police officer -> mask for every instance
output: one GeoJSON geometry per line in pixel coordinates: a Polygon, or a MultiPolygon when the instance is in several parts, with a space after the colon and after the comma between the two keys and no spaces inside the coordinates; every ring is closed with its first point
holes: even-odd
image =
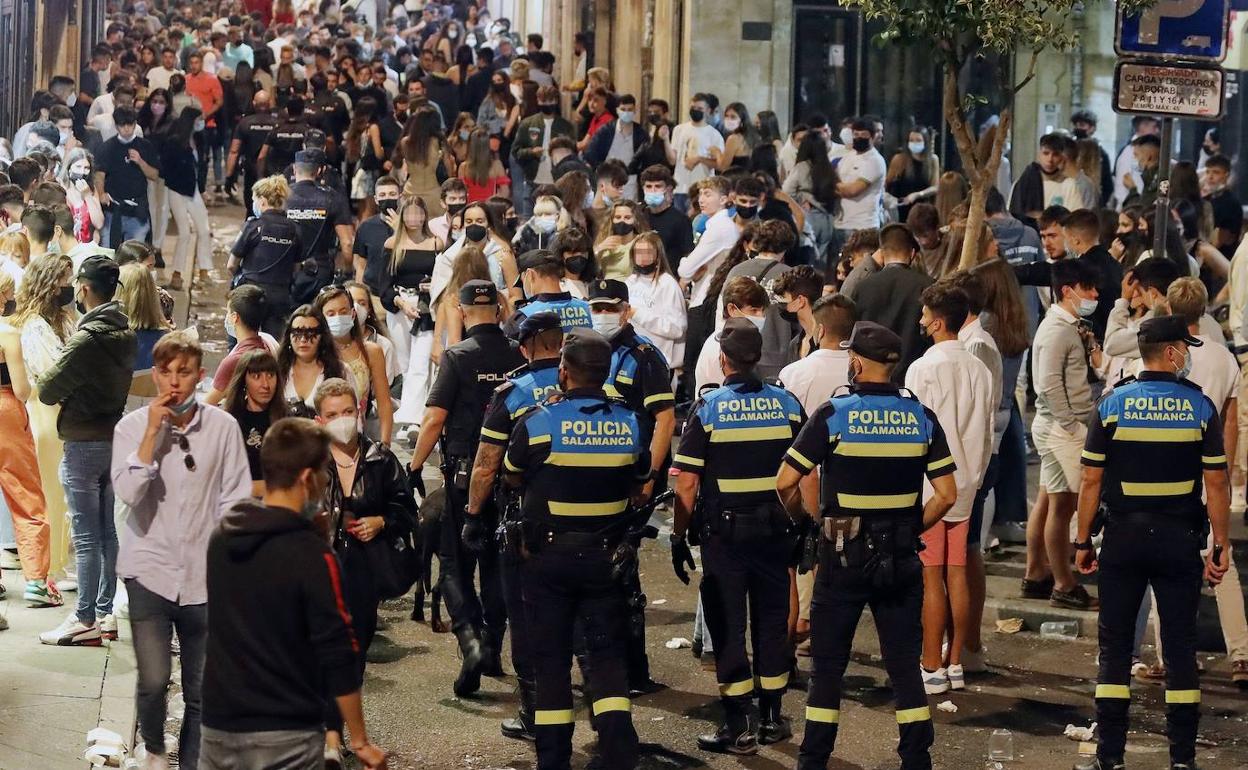
{"type": "Polygon", "coordinates": [[[591,328],[591,310],[584,300],[573,298],[570,293],[562,290],[560,280],[564,274],[563,263],[548,249],[535,249],[522,254],[517,261],[522,289],[528,301],[516,310],[505,326],[508,336],[515,337],[525,317],[539,312],[552,311],[559,316],[565,333],[574,328],[591,328]]]}
{"type": "MultiPolygon", "coordinates": [[[[460,542],[472,464],[475,457],[485,411],[496,388],[505,382],[506,374],[524,362],[515,344],[504,336],[499,326],[499,306],[496,286],[491,281],[473,280],[462,285],[458,295],[466,338],[445,351],[437,377],[432,386],[410,468],[419,473],[440,438],[444,438],[442,453],[447,504],[439,553],[442,590],[464,658],[453,692],[462,697],[478,690],[481,675],[498,676],[502,674],[499,658],[507,618],[497,571],[497,555],[487,549],[475,555],[460,542]],[[476,595],[474,576],[479,563],[481,596],[476,595]]],[[[492,503],[486,500],[476,509],[492,531],[496,516],[492,503]]]]}
{"type": "Polygon", "coordinates": [[[793,735],[781,716],[781,699],[788,682],[791,661],[788,643],[789,565],[793,548],[789,519],[774,495],[776,471],[806,418],[797,398],[781,387],[764,383],[754,370],[762,354],[762,336],[756,326],[742,317],[727,320],[721,333],[720,363],[727,378],[722,386],[705,394],[695,405],[672,465],[677,468],[675,516],[672,531],[672,561],[678,577],[688,584],[685,566],[694,564],[685,538],[699,492],[704,518],[701,544],[705,573],[701,585],[702,600],[714,645],[717,679],[727,720],[716,733],[697,738],[700,749],[751,755],[760,743],[776,743],[793,735]],[[747,618],[752,627],[753,669],[745,648],[747,618]],[[761,688],[757,713],[754,708],[755,677],[761,688]]]}
{"type": "Polygon", "coordinates": [[[848,342],[851,384],[847,393],[837,393],[813,414],[786,455],[775,484],[788,514],[798,520],[805,516],[799,482],[819,465],[821,510],[815,519],[819,558],[811,611],[811,649],[814,669],[809,689],[804,738],[798,756],[798,770],[825,770],[837,736],[842,685],[853,637],[864,606],[870,605],[878,631],[885,668],[895,693],[902,770],[927,770],[932,767],[929,750],[935,736],[919,669],[923,578],[916,546],[922,529],[937,523],[956,501],[954,462],[935,414],[912,397],[901,393],[889,379],[902,354],[901,338],[886,327],[870,322],[857,322],[848,342]],[[933,488],[929,499],[921,504],[925,475],[933,488]]]}
{"type": "MultiPolygon", "coordinates": [[[[348,192],[341,172],[335,167],[327,150],[327,140],[325,132],[317,128],[309,128],[305,135],[303,150],[308,151],[318,151],[326,158],[315,174],[315,181],[346,196],[348,192]]],[[[291,185],[295,182],[293,163],[283,170],[283,174],[291,185]]]]}
{"type": "Polygon", "coordinates": [[[296,154],[303,149],[306,133],[310,127],[304,116],[304,102],[302,98],[294,97],[287,102],[284,115],[267,137],[258,157],[258,167],[262,175],[277,174],[293,161],[296,154]]]}
{"type": "Polygon", "coordinates": [[[283,334],[291,308],[291,286],[296,267],[304,259],[304,248],[297,225],[288,218],[285,209],[289,188],[281,177],[269,177],[257,182],[248,196],[254,195],[254,206],[259,216],[246,221],[232,249],[227,267],[233,277],[231,285],[253,284],[262,288],[266,298],[267,315],[260,326],[261,330],[277,338],[283,334]]]}
{"type": "MultiPolygon", "coordinates": [[[[648,443],[654,475],[644,491],[651,498],[655,486],[663,477],[675,428],[675,402],[668,365],[662,354],[648,339],[638,334],[629,322],[632,315],[627,285],[621,281],[609,279],[594,282],[588,287],[593,328],[609,340],[613,350],[611,372],[603,388],[609,395],[621,399],[639,415],[643,438],[648,443]]],[[[637,695],[655,691],[663,687],[651,679],[645,639],[644,595],[639,584],[629,592],[636,599],[630,605],[632,616],[630,624],[629,669],[630,694],[637,695]]]]}
{"type": "MultiPolygon", "coordinates": [[[[483,549],[487,531],[481,512],[495,493],[495,483],[514,424],[524,414],[558,391],[558,366],[563,334],[558,316],[552,312],[542,312],[526,317],[519,330],[520,351],[529,362],[507,375],[507,381],[496,389],[486,412],[471,477],[463,536],[466,547],[477,552],[483,549]]],[[[529,633],[525,621],[520,578],[519,519],[503,521],[505,533],[499,542],[499,568],[507,614],[511,627],[511,653],[520,692],[520,708],[517,717],[503,722],[500,729],[505,737],[531,741],[535,739],[533,719],[535,685],[529,645],[529,633]]]]}
{"type": "Polygon", "coordinates": [[[333,164],[339,163],[342,158],[343,137],[350,123],[350,112],[338,93],[328,88],[328,80],[325,74],[319,72],[309,76],[308,83],[313,95],[305,106],[304,115],[309,125],[322,131],[332,142],[332,150],[327,147],[327,155],[333,164]]]}
{"type": "Polygon", "coordinates": [[[1158,605],[1165,662],[1167,716],[1171,768],[1194,770],[1200,694],[1195,652],[1196,617],[1202,576],[1201,552],[1206,518],[1212,530],[1213,546],[1203,565],[1203,575],[1212,585],[1220,582],[1229,565],[1228,522],[1230,492],[1218,410],[1198,386],[1185,379],[1192,365],[1189,347],[1202,345],[1177,315],[1145,319],[1137,334],[1144,371],[1119,383],[1101,399],[1089,423],[1082,459],[1084,470],[1079,499],[1076,565],[1086,575],[1100,568],[1099,669],[1095,698],[1099,730],[1096,756],[1077,766],[1078,770],[1110,770],[1123,767],[1128,720],[1130,671],[1135,619],[1145,588],[1151,586],[1158,605]],[[1099,559],[1091,543],[1097,509],[1103,501],[1107,517],[1099,559]]]}
{"type": "Polygon", "coordinates": [[[254,112],[241,120],[236,127],[227,159],[227,189],[232,189],[240,170],[240,162],[244,189],[244,205],[246,214],[249,218],[254,215],[252,192],[252,186],[259,179],[258,166],[258,158],[269,135],[279,122],[276,114],[273,110],[268,92],[262,90],[255,93],[253,100],[254,112]]]}
{"type": "Polygon", "coordinates": [[[324,153],[318,150],[302,150],[296,154],[293,167],[295,178],[287,204],[287,216],[298,226],[304,249],[304,260],[296,274],[292,290],[293,301],[297,304],[310,302],[319,290],[333,282],[335,269],[349,271],[351,263],[350,251],[353,240],[352,216],[346,196],[316,181],[316,175],[325,163],[324,153]]]}
{"type": "Polygon", "coordinates": [[[522,566],[523,596],[528,617],[536,679],[535,729],[539,770],[567,770],[570,766],[574,718],[570,673],[575,623],[579,620],[586,649],[586,690],[593,698],[591,707],[598,736],[600,766],[606,770],[631,770],[637,762],[638,738],[631,719],[624,646],[626,612],[618,572],[612,564],[635,565],[621,541],[632,524],[628,506],[643,504],[642,487],[650,478],[651,463],[634,411],[608,397],[602,388],[611,367],[611,346],[593,330],[576,329],[566,334],[558,374],[562,395],[526,413],[514,428],[504,461],[505,470],[523,483],[522,513],[529,559],[522,566]]]}

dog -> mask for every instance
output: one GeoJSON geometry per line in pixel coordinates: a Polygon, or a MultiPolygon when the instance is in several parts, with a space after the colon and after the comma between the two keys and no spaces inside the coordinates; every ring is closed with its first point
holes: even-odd
{"type": "Polygon", "coordinates": [[[442,614],[443,600],[438,581],[433,579],[433,559],[438,554],[442,532],[443,518],[446,508],[446,489],[440,488],[427,495],[423,495],[418,514],[417,545],[420,568],[415,587],[414,604],[410,620],[423,623],[425,619],[424,605],[426,594],[431,596],[431,608],[430,628],[435,633],[446,633],[450,631],[450,624],[444,620],[442,614]]]}

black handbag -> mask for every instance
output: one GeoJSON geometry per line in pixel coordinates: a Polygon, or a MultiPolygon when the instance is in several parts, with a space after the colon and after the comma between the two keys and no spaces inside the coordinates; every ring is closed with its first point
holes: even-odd
{"type": "Polygon", "coordinates": [[[372,541],[356,544],[362,548],[369,563],[376,592],[381,599],[393,599],[402,597],[412,589],[419,575],[419,560],[411,531],[397,534],[384,528],[372,541]]]}

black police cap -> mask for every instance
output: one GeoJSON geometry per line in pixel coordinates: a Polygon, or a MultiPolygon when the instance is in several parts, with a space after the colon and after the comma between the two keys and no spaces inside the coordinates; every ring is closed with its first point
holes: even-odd
{"type": "Polygon", "coordinates": [[[546,264],[560,264],[558,257],[551,251],[547,249],[534,249],[521,254],[517,261],[518,269],[522,271],[530,269],[535,269],[546,264]]]}
{"type": "Polygon", "coordinates": [[[319,166],[325,165],[326,161],[326,155],[324,151],[319,149],[308,149],[299,151],[295,155],[294,162],[297,164],[319,166]]]}
{"type": "Polygon", "coordinates": [[[548,331],[561,328],[561,322],[559,317],[556,313],[549,311],[542,311],[525,317],[519,326],[517,334],[517,339],[522,342],[535,335],[548,331]]]}
{"type": "Polygon", "coordinates": [[[580,369],[591,372],[605,373],[610,371],[612,352],[610,344],[605,338],[594,330],[578,326],[565,334],[562,350],[562,359],[580,369]]]}
{"type": "Polygon", "coordinates": [[[461,306],[486,305],[497,305],[497,288],[493,282],[480,279],[475,279],[466,282],[459,288],[458,297],[461,306]]]}
{"type": "Polygon", "coordinates": [[[849,350],[870,360],[882,363],[897,363],[901,355],[901,338],[890,329],[877,323],[868,321],[860,321],[855,324],[849,340],[841,343],[841,347],[849,350]]]}
{"type": "Polygon", "coordinates": [[[757,325],[745,318],[730,318],[725,321],[719,340],[721,351],[732,361],[750,365],[757,363],[761,359],[762,343],[762,337],[757,325]]]}
{"type": "Polygon", "coordinates": [[[629,302],[629,291],[627,286],[624,282],[614,279],[603,279],[591,283],[588,289],[588,303],[593,304],[604,304],[617,305],[629,302]]]}
{"type": "Polygon", "coordinates": [[[1189,346],[1198,347],[1204,345],[1202,341],[1191,335],[1186,324],[1181,317],[1171,315],[1153,317],[1145,320],[1141,323],[1137,335],[1138,343],[1186,342],[1189,346]]]}

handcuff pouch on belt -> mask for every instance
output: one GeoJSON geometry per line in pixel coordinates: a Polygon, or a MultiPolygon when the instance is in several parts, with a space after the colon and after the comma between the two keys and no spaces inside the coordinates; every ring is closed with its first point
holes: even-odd
{"type": "Polygon", "coordinates": [[[774,537],[791,534],[792,523],[779,504],[774,502],[769,502],[752,506],[729,508],[707,507],[703,529],[704,538],[715,536],[732,545],[750,544],[774,537]]]}
{"type": "Polygon", "coordinates": [[[510,558],[516,560],[523,560],[527,554],[525,534],[521,516],[521,497],[518,489],[500,489],[496,492],[496,506],[501,512],[497,533],[502,552],[510,558]]]}
{"type": "Polygon", "coordinates": [[[822,523],[822,563],[829,568],[860,568],[875,588],[888,589],[898,582],[898,563],[902,558],[917,553],[916,543],[918,530],[914,523],[891,517],[825,517],[822,523]]]}

